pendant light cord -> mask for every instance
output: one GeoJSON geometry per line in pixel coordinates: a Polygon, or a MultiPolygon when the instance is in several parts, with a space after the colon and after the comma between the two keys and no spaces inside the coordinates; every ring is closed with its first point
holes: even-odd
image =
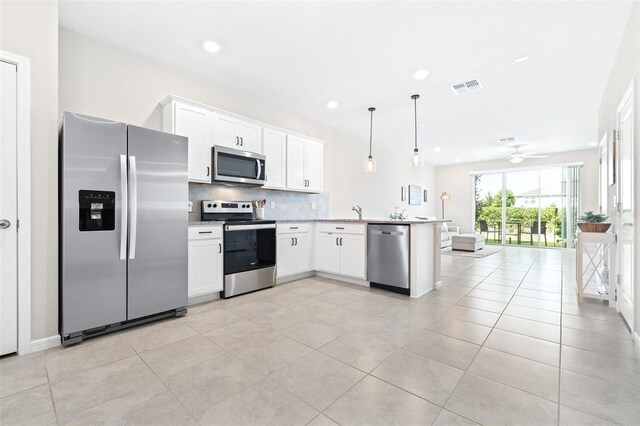
{"type": "Polygon", "coordinates": [[[414,101],[414,131],[415,145],[415,149],[413,150],[417,151],[418,150],[417,141],[417,100],[420,96],[416,94],[417,95],[412,95],[411,97],[414,101]]]}
{"type": "Polygon", "coordinates": [[[375,107],[371,107],[367,110],[369,110],[371,114],[370,119],[370,145],[369,158],[373,157],[372,156],[372,128],[373,112],[375,111],[375,107]]]}

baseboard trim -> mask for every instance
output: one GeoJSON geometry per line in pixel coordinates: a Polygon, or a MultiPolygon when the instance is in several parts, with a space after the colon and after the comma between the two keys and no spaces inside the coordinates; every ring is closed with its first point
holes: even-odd
{"type": "Polygon", "coordinates": [[[308,278],[316,275],[314,271],[307,271],[309,272],[305,272],[297,274],[289,275],[277,278],[276,281],[276,285],[282,284],[301,279],[308,278]]]}
{"type": "Polygon", "coordinates": [[[346,276],[338,275],[333,274],[325,272],[315,271],[315,275],[317,276],[335,280],[363,286],[366,287],[370,287],[369,282],[365,280],[346,276]]]}
{"type": "Polygon", "coordinates": [[[51,336],[41,339],[35,340],[31,342],[31,353],[43,351],[47,349],[53,348],[58,346],[61,344],[60,335],[55,335],[51,336]]]}
{"type": "Polygon", "coordinates": [[[433,290],[435,289],[432,287],[419,294],[414,296],[409,296],[412,298],[416,298],[416,299],[421,297],[433,290]]]}

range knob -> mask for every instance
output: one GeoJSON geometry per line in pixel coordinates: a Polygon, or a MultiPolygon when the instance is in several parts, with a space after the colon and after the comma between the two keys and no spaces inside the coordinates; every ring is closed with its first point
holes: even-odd
{"type": "Polygon", "coordinates": [[[212,204],[210,203],[206,205],[208,206],[206,207],[211,208],[212,206],[212,204]]]}
{"type": "Polygon", "coordinates": [[[217,204],[213,204],[213,207],[216,208],[217,208],[217,204]]]}

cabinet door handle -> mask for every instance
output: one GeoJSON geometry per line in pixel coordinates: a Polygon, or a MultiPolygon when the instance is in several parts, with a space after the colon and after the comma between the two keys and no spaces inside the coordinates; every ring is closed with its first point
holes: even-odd
{"type": "Polygon", "coordinates": [[[200,231],[197,233],[202,234],[212,234],[212,231],[200,231]]]}
{"type": "Polygon", "coordinates": [[[291,226],[290,229],[295,230],[293,229],[298,229],[298,228],[296,225],[295,227],[291,226]]]}
{"type": "Polygon", "coordinates": [[[335,229],[339,230],[343,230],[346,228],[342,227],[337,227],[335,229]]]}
{"type": "Polygon", "coordinates": [[[295,245],[294,244],[294,239],[292,236],[291,241],[291,246],[295,245]]]}
{"type": "Polygon", "coordinates": [[[211,167],[207,166],[207,175],[205,176],[209,177],[210,175],[210,168],[211,167]]]}
{"type": "Polygon", "coordinates": [[[221,243],[217,243],[219,244],[219,254],[223,253],[222,252],[222,245],[221,243]]]}
{"type": "Polygon", "coordinates": [[[243,146],[243,137],[240,137],[240,146],[243,146]]]}
{"type": "Polygon", "coordinates": [[[336,238],[336,244],[338,247],[339,243],[339,238],[336,238]]]}
{"type": "Polygon", "coordinates": [[[340,238],[340,246],[344,245],[342,243],[343,238],[340,238]]]}
{"type": "Polygon", "coordinates": [[[236,136],[236,145],[239,145],[240,144],[240,140],[238,136],[236,136]]]}
{"type": "Polygon", "coordinates": [[[298,244],[297,237],[294,237],[295,241],[295,244],[293,244],[297,246],[298,244]]]}

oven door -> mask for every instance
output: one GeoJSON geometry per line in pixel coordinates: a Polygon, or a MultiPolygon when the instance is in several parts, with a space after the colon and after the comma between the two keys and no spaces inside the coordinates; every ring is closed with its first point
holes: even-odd
{"type": "Polygon", "coordinates": [[[217,146],[213,147],[213,175],[214,181],[236,183],[252,185],[265,185],[265,169],[266,157],[260,154],[217,146]]]}
{"type": "Polygon", "coordinates": [[[276,263],[276,224],[257,224],[255,225],[226,225],[224,235],[224,274],[228,275],[261,269],[269,267],[274,267],[276,263]]]}

